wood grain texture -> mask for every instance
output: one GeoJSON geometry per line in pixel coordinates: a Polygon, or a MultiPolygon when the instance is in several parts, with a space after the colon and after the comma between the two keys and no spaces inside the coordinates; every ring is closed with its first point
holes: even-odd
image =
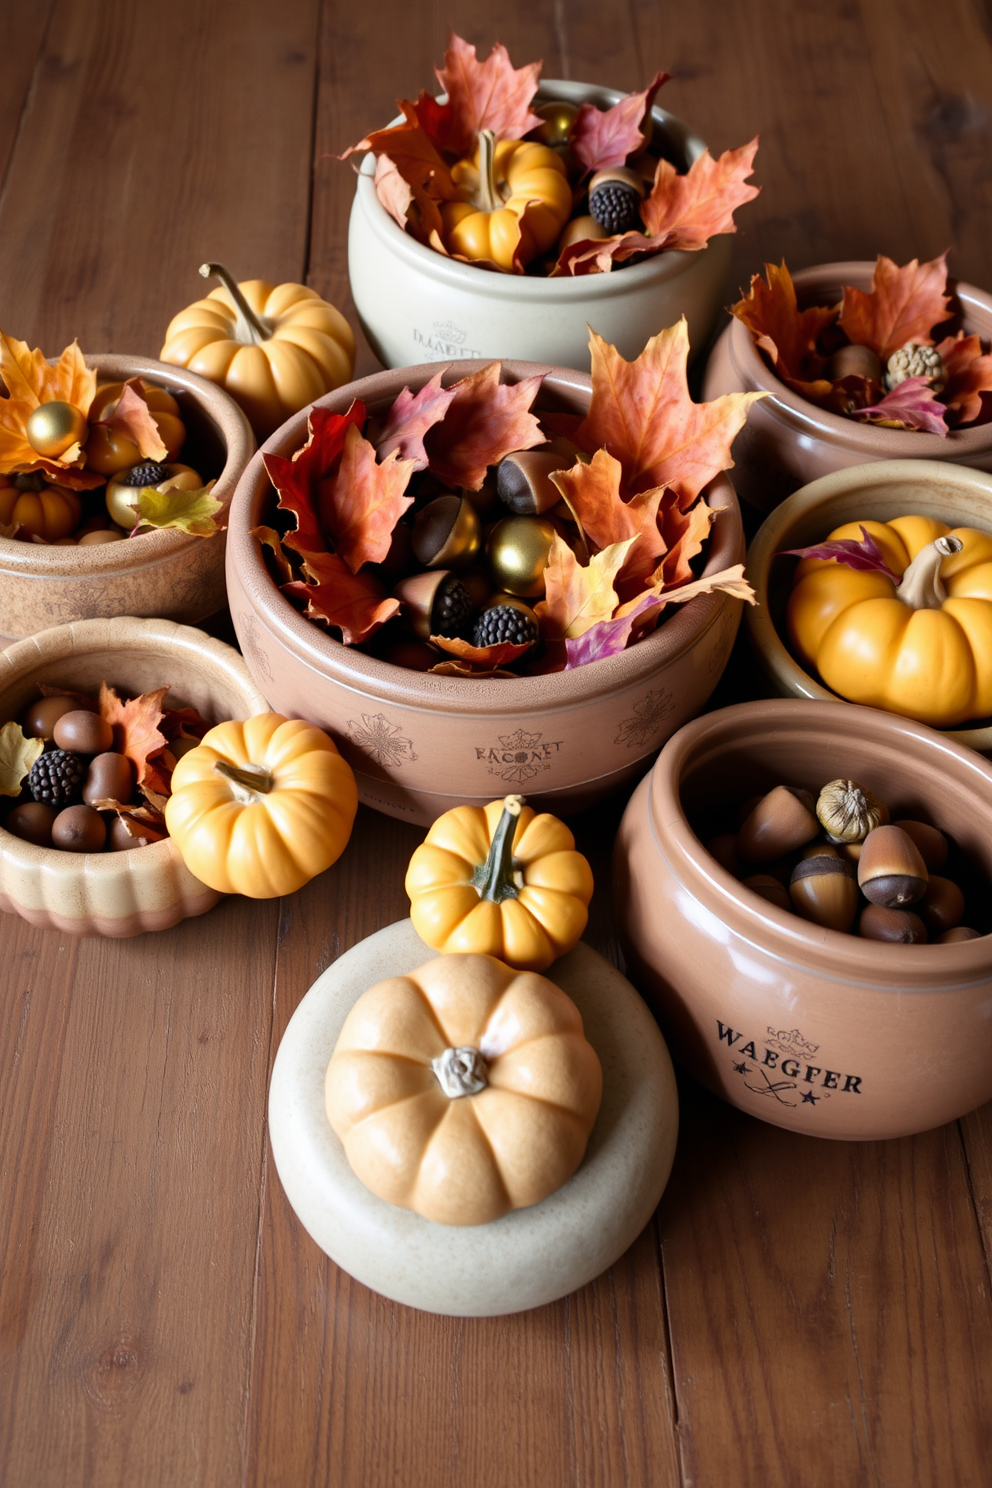
{"type": "Polygon", "coordinates": [[[55,0],[6,0],[3,12],[4,83],[0,93],[0,200],[7,170],[24,114],[26,100],[36,74],[45,34],[55,0]]]}

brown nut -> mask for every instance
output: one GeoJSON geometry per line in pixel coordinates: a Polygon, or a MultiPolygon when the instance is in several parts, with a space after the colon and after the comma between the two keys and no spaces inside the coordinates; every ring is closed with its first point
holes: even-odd
{"type": "Polygon", "coordinates": [[[83,709],[76,709],[62,715],[54,725],[53,734],[54,741],[59,748],[83,755],[96,755],[112,749],[114,741],[113,729],[109,722],[97,713],[83,709]]]}
{"type": "Polygon", "coordinates": [[[729,833],[722,833],[708,839],[705,844],[706,849],[725,870],[736,878],[740,878],[745,871],[737,852],[737,839],[735,834],[729,833]]]}
{"type": "Polygon", "coordinates": [[[805,859],[797,865],[790,880],[789,893],[792,904],[797,913],[821,926],[846,933],[852,928],[857,910],[858,892],[853,866],[840,856],[820,854],[805,859]]]}
{"type": "Polygon", "coordinates": [[[858,882],[864,895],[873,903],[889,908],[899,908],[918,901],[926,891],[928,875],[924,861],[913,839],[899,828],[892,825],[882,825],[870,832],[864,842],[858,865],[858,882]]]}
{"type": "Polygon", "coordinates": [[[605,239],[608,235],[606,229],[599,224],[591,215],[585,214],[572,219],[567,223],[556,245],[559,253],[567,247],[574,243],[605,239]]]}
{"type": "Polygon", "coordinates": [[[113,800],[123,804],[129,802],[135,781],[135,770],[132,761],[125,755],[114,752],[105,752],[97,755],[91,760],[83,783],[82,798],[87,805],[94,806],[101,801],[113,800]]]}
{"type": "Polygon", "coordinates": [[[909,911],[888,908],[875,904],[868,904],[862,912],[859,923],[859,932],[863,938],[890,943],[923,944],[927,942],[927,929],[918,915],[909,911]]]}
{"type": "Polygon", "coordinates": [[[496,487],[500,500],[516,515],[540,515],[550,510],[561,501],[561,493],[550,478],[553,473],[568,468],[575,462],[553,451],[543,450],[530,450],[508,454],[496,467],[496,487]]]}
{"type": "Polygon", "coordinates": [[[791,911],[793,907],[789,892],[783,884],[776,878],[769,874],[757,874],[742,880],[743,885],[776,907],[786,911],[791,911]]]}
{"type": "Polygon", "coordinates": [[[448,569],[468,566],[480,551],[482,543],[481,526],[478,515],[472,503],[464,497],[451,493],[436,498],[419,512],[412,533],[412,547],[417,560],[426,567],[448,569]]]}
{"type": "MultiPolygon", "coordinates": [[[[85,710],[86,704],[78,698],[59,695],[51,695],[41,699],[30,707],[24,716],[22,728],[28,738],[37,738],[52,739],[55,725],[60,718],[71,712],[85,710]]],[[[92,703],[90,711],[97,712],[96,704],[92,703]]]]}
{"type": "Polygon", "coordinates": [[[14,807],[9,814],[4,824],[7,831],[20,839],[41,847],[51,847],[52,826],[59,813],[58,809],[42,802],[29,801],[14,807]]]}
{"type": "Polygon", "coordinates": [[[404,578],[393,588],[392,595],[402,603],[401,616],[405,624],[422,640],[429,640],[432,635],[455,635],[473,611],[471,599],[465,588],[454,574],[446,570],[430,570],[404,578]]]}
{"type": "Polygon", "coordinates": [[[946,862],[949,850],[947,837],[939,829],[919,821],[901,819],[893,823],[913,839],[922,857],[929,873],[939,873],[946,862]]]}
{"type": "Polygon", "coordinates": [[[958,943],[974,939],[981,938],[980,933],[972,928],[964,926],[958,926],[945,931],[938,936],[935,943],[942,944],[958,943]]]}
{"type": "Polygon", "coordinates": [[[965,901],[963,893],[956,883],[944,877],[932,875],[925,892],[916,909],[926,925],[931,937],[960,925],[965,913],[965,901]]]}
{"type": "Polygon", "coordinates": [[[848,779],[837,779],[824,786],[820,792],[816,805],[816,816],[832,843],[861,842],[873,828],[888,821],[889,815],[887,808],[871,791],[848,779]]]}
{"type": "Polygon", "coordinates": [[[882,366],[879,356],[869,347],[857,344],[850,344],[838,349],[828,361],[824,370],[824,376],[835,382],[849,376],[860,376],[881,385],[882,379],[882,366]]]}
{"type": "Polygon", "coordinates": [[[88,805],[77,805],[65,808],[57,816],[52,826],[52,846],[61,850],[76,852],[100,852],[106,843],[106,826],[100,814],[88,805]]]}
{"type": "Polygon", "coordinates": [[[804,845],[819,833],[819,824],[814,813],[814,801],[809,791],[787,786],[777,786],[760,800],[743,823],[738,838],[738,852],[747,862],[766,863],[804,845]]]}

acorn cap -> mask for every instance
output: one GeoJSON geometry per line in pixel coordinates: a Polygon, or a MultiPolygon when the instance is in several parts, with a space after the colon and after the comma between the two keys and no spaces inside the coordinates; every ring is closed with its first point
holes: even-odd
{"type": "Polygon", "coordinates": [[[814,802],[811,793],[800,788],[779,785],[762,797],[743,823],[738,838],[738,852],[747,862],[760,863],[769,862],[805,844],[818,835],[820,828],[814,812],[814,802]]]}
{"type": "Polygon", "coordinates": [[[797,913],[823,927],[847,933],[852,928],[857,910],[858,893],[853,866],[841,856],[823,853],[804,858],[795,868],[790,879],[789,893],[792,904],[797,913]]]}
{"type": "Polygon", "coordinates": [[[911,911],[887,908],[870,902],[862,912],[859,923],[859,932],[863,938],[883,942],[909,944],[926,944],[928,931],[920,917],[911,911]]]}
{"type": "Polygon", "coordinates": [[[420,511],[415,521],[412,534],[413,552],[418,561],[428,568],[446,568],[468,566],[481,549],[481,527],[478,515],[473,504],[464,497],[451,493],[437,497],[420,511]]]}
{"type": "Polygon", "coordinates": [[[873,903],[889,908],[900,908],[921,899],[927,888],[928,872],[920,852],[912,838],[898,827],[891,825],[881,825],[870,832],[864,841],[858,864],[858,882],[864,895],[873,903]]]}
{"type": "Polygon", "coordinates": [[[553,451],[533,450],[510,453],[500,462],[496,471],[496,487],[500,500],[514,513],[520,515],[539,515],[549,510],[561,501],[561,493],[550,478],[552,473],[568,468],[574,462],[553,451]]]}

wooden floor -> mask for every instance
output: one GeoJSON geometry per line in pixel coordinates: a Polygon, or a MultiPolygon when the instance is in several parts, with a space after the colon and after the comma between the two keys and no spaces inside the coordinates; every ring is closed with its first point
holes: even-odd
{"type": "MultiPolygon", "coordinates": [[[[269,1160],[264,1119],[268,1070],[289,1016],[317,974],[355,941],[406,913],[401,869],[420,832],[364,809],[342,862],[283,903],[225,902],[205,918],[127,943],[64,939],[4,917],[0,945],[0,1476],[4,1488],[307,1488],[606,1488],[978,1485],[992,1484],[992,1301],[992,1112],[910,1140],[868,1145],[820,1143],[755,1123],[683,1081],[682,1132],[674,1174],[652,1226],[607,1276],[555,1306],[498,1321],[452,1321],[415,1313],[375,1297],[328,1262],[293,1219],[269,1160]]],[[[499,34],[518,64],[543,56],[546,74],[637,88],[661,65],[676,74],[661,100],[721,150],[760,134],[760,199],[740,213],[731,291],[767,258],[795,267],[841,258],[932,256],[951,244],[956,275],[992,285],[992,13],[987,0],[629,1],[519,0],[496,13],[476,0],[417,6],[400,0],[0,0],[0,327],[54,353],[75,336],[85,349],[157,354],[169,316],[200,293],[199,263],[219,258],[243,278],[302,279],[350,312],[345,249],[352,171],[329,157],[392,115],[395,97],[429,85],[450,25],[486,49],[499,34]]],[[[622,800],[578,821],[580,842],[601,870],[589,940],[611,953],[607,859],[622,800]]]]}

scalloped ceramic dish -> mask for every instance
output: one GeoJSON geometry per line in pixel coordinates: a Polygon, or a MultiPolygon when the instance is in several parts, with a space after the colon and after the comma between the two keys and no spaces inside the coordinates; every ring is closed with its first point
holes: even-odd
{"type": "MultiPolygon", "coordinates": [[[[0,724],[16,718],[37,695],[38,681],[90,692],[105,680],[121,692],[140,693],[171,683],[170,705],[194,705],[209,722],[246,718],[267,708],[239,655],[232,648],[192,628],[165,621],[129,617],[112,621],[92,619],[50,629],[16,644],[0,655],[0,724]]],[[[73,934],[122,937],[169,928],[180,920],[212,909],[221,896],[190,874],[171,839],[126,851],[81,854],[39,847],[14,837],[0,826],[0,910],[18,914],[35,926],[73,934]]]]}

